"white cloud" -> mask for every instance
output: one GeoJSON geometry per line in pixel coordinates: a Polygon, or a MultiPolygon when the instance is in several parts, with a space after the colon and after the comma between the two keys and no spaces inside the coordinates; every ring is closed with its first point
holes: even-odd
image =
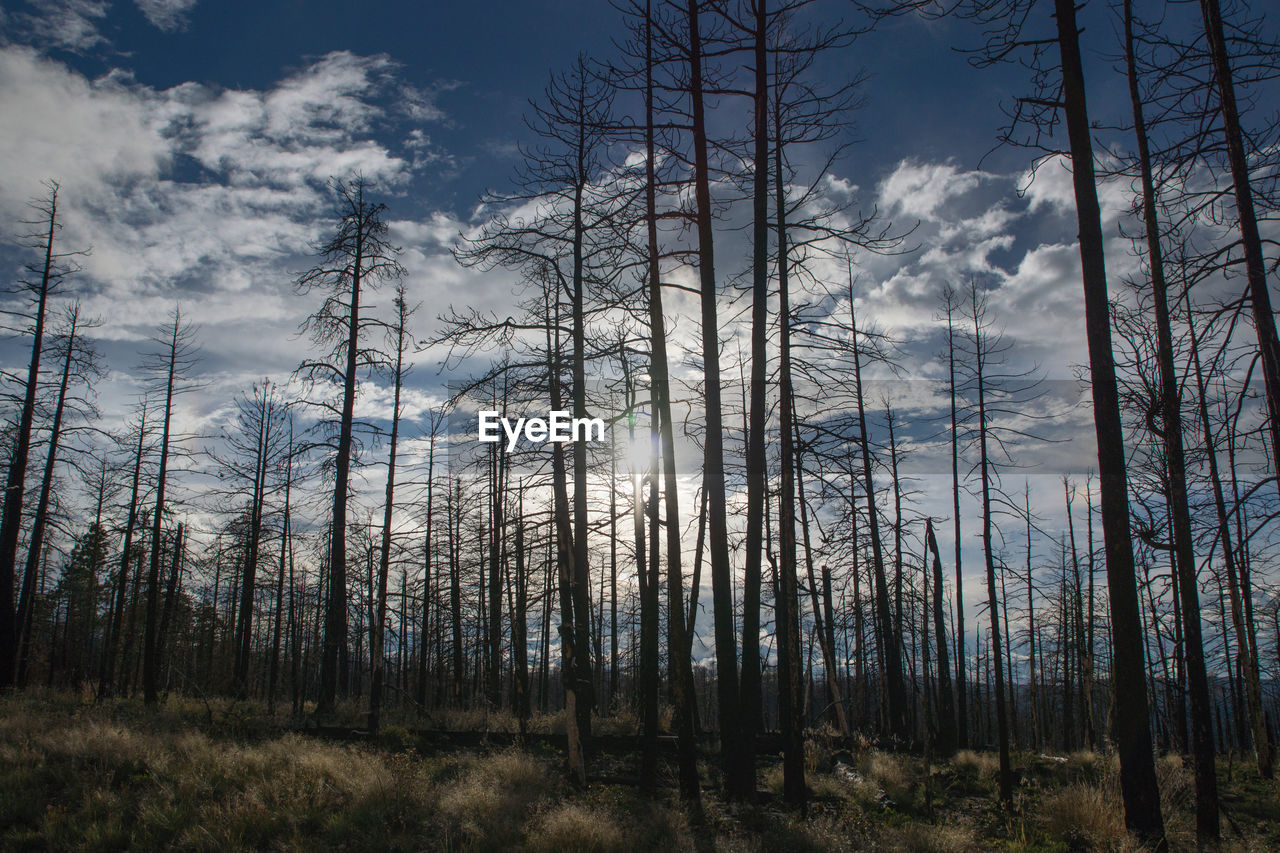
{"type": "Polygon", "coordinates": [[[878,186],[879,195],[888,213],[929,220],[937,217],[941,208],[949,202],[977,188],[986,175],[975,171],[962,171],[952,163],[921,163],[905,160],[878,186]]]}
{"type": "Polygon", "coordinates": [[[106,0],[30,0],[29,4],[35,11],[31,13],[16,13],[12,15],[13,30],[25,40],[43,49],[55,48],[82,53],[106,41],[99,30],[99,24],[106,15],[109,4],[106,0]]]}
{"type": "MultiPolygon", "coordinates": [[[[315,300],[294,294],[292,280],[308,263],[309,244],[321,235],[331,216],[331,199],[324,185],[329,176],[362,172],[386,192],[405,185],[413,166],[377,138],[375,131],[389,123],[387,100],[403,92],[390,59],[336,52],[318,59],[266,90],[218,90],[192,82],[157,91],[116,70],[94,81],[24,46],[0,47],[0,111],[9,118],[0,127],[0,213],[11,224],[27,214],[22,202],[40,192],[41,177],[61,182],[62,246],[94,248],[69,288],[84,300],[86,312],[104,319],[99,338],[137,346],[176,304],[199,325],[204,354],[202,368],[218,378],[200,396],[233,393],[236,383],[290,372],[310,346],[295,331],[315,300]]],[[[395,236],[415,261],[410,298],[439,305],[431,294],[470,274],[458,270],[443,251],[459,225],[440,215],[420,224],[406,220],[395,236]]],[[[123,408],[129,384],[127,373],[118,385],[123,392],[107,410],[123,408]]],[[[3,261],[13,265],[18,259],[5,251],[3,261]]]]}
{"type": "Polygon", "coordinates": [[[172,160],[172,141],[164,137],[164,120],[154,114],[155,94],[134,88],[123,75],[114,74],[92,81],[26,47],[8,46],[0,49],[0,113],[7,117],[0,127],[0,213],[9,223],[22,216],[24,199],[41,192],[40,179],[56,178],[69,194],[104,201],[109,185],[154,181],[172,160]]]}
{"type": "Polygon", "coordinates": [[[148,21],[159,29],[166,32],[173,32],[185,29],[187,25],[187,15],[190,11],[197,4],[198,0],[135,0],[136,4],[148,21]]]}

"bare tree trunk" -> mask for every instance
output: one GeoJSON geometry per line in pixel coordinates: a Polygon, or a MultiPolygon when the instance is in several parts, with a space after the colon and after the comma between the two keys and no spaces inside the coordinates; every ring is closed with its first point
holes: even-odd
{"type": "MultiPolygon", "coordinates": [[[[371,644],[371,681],[370,706],[368,723],[370,732],[376,735],[378,731],[385,675],[384,647],[386,627],[387,591],[392,541],[392,525],[394,509],[395,481],[400,419],[400,407],[404,367],[403,359],[405,349],[406,325],[410,311],[405,300],[405,292],[401,286],[395,299],[397,314],[395,329],[396,343],[396,358],[394,374],[392,421],[389,445],[388,466],[383,513],[376,594],[376,612],[373,618],[371,644]]],[[[401,644],[406,640],[402,631],[401,644]]]]}
{"type": "Polygon", "coordinates": [[[432,412],[430,424],[431,429],[428,449],[426,511],[424,540],[422,630],[418,666],[417,700],[420,714],[426,707],[427,695],[429,641],[431,636],[432,584],[437,580],[432,576],[434,550],[433,552],[434,486],[435,445],[441,417],[432,412]]]}
{"type": "Polygon", "coordinates": [[[282,621],[284,605],[284,592],[288,554],[290,549],[291,529],[291,495],[294,445],[292,420],[290,420],[290,431],[286,469],[284,515],[281,532],[281,544],[278,580],[277,584],[271,658],[269,668],[267,696],[268,713],[274,716],[274,708],[283,630],[282,621]]]}
{"type": "Polygon", "coordinates": [[[1055,0],[1054,5],[1063,81],[1063,93],[1077,211],[1091,377],[1100,472],[1102,517],[1112,621],[1113,682],[1126,688],[1114,691],[1115,721],[1113,731],[1119,753],[1126,826],[1146,843],[1159,847],[1164,845],[1164,826],[1155,775],[1146,690],[1137,688],[1144,683],[1142,631],[1135,580],[1126,480],[1126,461],[1113,354],[1102,227],[1094,175],[1092,138],[1088,116],[1074,0],[1055,0]]]}
{"type": "Polygon", "coordinates": [[[44,247],[44,259],[38,292],[34,331],[22,407],[18,422],[15,446],[8,468],[0,530],[0,689],[12,686],[16,680],[19,652],[19,623],[14,605],[15,575],[27,470],[43,340],[47,301],[55,279],[53,245],[57,224],[57,184],[51,184],[47,210],[48,228],[44,247]]]}
{"type": "Polygon", "coordinates": [[[743,633],[741,690],[742,702],[742,727],[739,747],[745,754],[744,761],[755,767],[755,735],[761,729],[762,697],[760,647],[760,606],[765,494],[767,483],[765,436],[767,415],[767,339],[769,283],[768,268],[768,135],[767,0],[754,0],[755,23],[754,46],[754,108],[752,304],[750,398],[746,448],[747,511],[743,591],[743,633]]]}
{"type": "Polygon", "coordinates": [[[1257,337],[1267,400],[1269,434],[1273,458],[1280,457],[1280,346],[1265,273],[1265,263],[1254,205],[1247,154],[1244,149],[1242,132],[1219,0],[1201,0],[1200,4],[1212,63],[1232,180],[1248,285],[1247,292],[1257,337]]]}
{"type": "Polygon", "coordinates": [[[258,426],[245,567],[242,578],[240,602],[236,627],[234,672],[235,692],[238,698],[247,698],[249,689],[248,676],[252,636],[252,621],[255,601],[256,583],[256,573],[259,555],[266,473],[268,459],[269,427],[268,396],[264,393],[258,403],[258,426]]]}
{"type": "Polygon", "coordinates": [[[1200,419],[1214,500],[1223,559],[1227,572],[1231,599],[1233,624],[1244,659],[1241,664],[1245,677],[1245,685],[1255,750],[1260,774],[1267,778],[1274,776],[1274,750],[1263,714],[1261,689],[1256,658],[1251,657],[1249,646],[1245,638],[1246,620],[1240,606],[1240,593],[1237,588],[1238,578],[1237,561],[1217,459],[1214,439],[1206,397],[1207,389],[1203,378],[1196,330],[1191,322],[1192,355],[1197,385],[1200,419]]]}
{"type": "MultiPolygon", "coordinates": [[[[1157,357],[1160,377],[1163,449],[1167,468],[1168,505],[1182,615],[1192,720],[1191,724],[1196,790],[1197,837],[1202,844],[1219,837],[1218,798],[1210,700],[1202,637],[1200,607],[1183,446],[1181,402],[1173,356],[1173,346],[1150,156],[1133,52],[1131,0],[1125,0],[1126,65],[1140,161],[1143,212],[1156,325],[1157,357]]],[[[1280,393],[1280,389],[1268,388],[1271,393],[1280,393]]]]}
{"type": "Polygon", "coordinates": [[[789,285],[789,253],[780,125],[781,105],[775,102],[775,134],[779,142],[774,148],[774,182],[778,255],[780,350],[779,380],[781,489],[779,523],[779,582],[775,607],[779,652],[778,667],[780,730],[783,742],[784,798],[790,804],[803,807],[807,798],[804,770],[804,730],[806,725],[800,667],[800,625],[795,532],[796,512],[794,398],[791,371],[789,285]]]}
{"type": "MultiPolygon", "coordinates": [[[[838,670],[831,627],[832,614],[829,607],[824,608],[820,595],[814,565],[804,484],[801,441],[796,422],[795,467],[801,527],[814,628],[822,653],[826,684],[839,731],[842,737],[849,737],[850,730],[838,677],[838,670]]],[[[825,599],[829,605],[830,584],[829,574],[823,566],[825,599]]],[[[799,605],[798,600],[796,607],[798,616],[799,605]]]]}
{"type": "Polygon", "coordinates": [[[688,0],[689,73],[700,286],[702,356],[705,403],[704,461],[703,480],[708,504],[710,557],[713,597],[713,617],[722,766],[726,795],[739,799],[749,797],[754,789],[754,772],[747,766],[741,746],[740,702],[732,575],[729,557],[723,457],[723,428],[720,379],[717,298],[707,136],[704,117],[703,49],[699,15],[702,0],[688,0]]]}
{"type": "Polygon", "coordinates": [[[127,595],[133,532],[136,526],[140,483],[141,466],[146,432],[146,407],[145,400],[142,407],[137,448],[135,452],[129,506],[127,514],[117,580],[115,603],[112,613],[108,640],[104,648],[102,671],[98,692],[99,699],[107,698],[114,690],[117,654],[119,646],[123,619],[127,603],[127,595]]]}
{"type": "Polygon", "coordinates": [[[25,687],[32,636],[32,627],[35,605],[36,577],[39,571],[39,559],[44,552],[44,537],[47,526],[50,503],[68,387],[70,380],[79,321],[79,308],[78,303],[71,314],[66,351],[52,423],[50,429],[49,443],[36,511],[33,519],[21,597],[18,610],[19,636],[17,660],[17,684],[25,687]]]}
{"type": "Polygon", "coordinates": [[[863,470],[864,488],[867,500],[869,527],[872,545],[872,565],[875,609],[878,627],[880,654],[884,665],[882,670],[890,736],[904,744],[909,740],[900,649],[900,644],[894,632],[890,609],[872,470],[871,452],[866,424],[866,412],[863,398],[861,372],[861,354],[857,338],[856,314],[854,308],[852,272],[850,273],[849,290],[851,333],[853,337],[855,391],[858,413],[863,470]]]}
{"type": "Polygon", "coordinates": [[[931,517],[926,522],[925,542],[932,556],[933,608],[934,629],[937,647],[938,697],[936,749],[944,757],[950,757],[956,750],[956,711],[952,688],[943,602],[943,575],[938,546],[931,517]]]}
{"type": "MultiPolygon", "coordinates": [[[[656,198],[656,169],[652,35],[653,26],[650,3],[646,0],[645,40],[646,54],[645,76],[646,214],[648,261],[648,294],[651,343],[651,387],[660,435],[667,539],[668,651],[673,675],[669,687],[678,737],[678,780],[682,799],[700,809],[701,796],[696,754],[691,663],[687,649],[683,592],[682,553],[673,420],[670,396],[669,371],[658,252],[656,198]]],[[[656,491],[651,512],[651,528],[657,528],[657,472],[655,466],[651,488],[656,491]]],[[[651,596],[657,597],[657,576],[651,576],[651,596]]],[[[651,565],[656,571],[656,548],[651,556],[651,565]]]]}
{"type": "Polygon", "coordinates": [[[976,289],[973,293],[974,334],[978,404],[979,468],[982,493],[982,536],[988,592],[988,606],[991,622],[991,651],[994,673],[994,694],[999,754],[999,794],[1002,805],[1007,809],[1012,808],[1012,770],[1010,760],[1010,737],[1006,704],[1000,624],[1000,603],[997,591],[997,578],[994,555],[992,508],[990,485],[990,469],[987,448],[987,423],[984,366],[985,354],[976,289]]]}
{"type": "MultiPolygon", "coordinates": [[[[185,553],[185,535],[184,524],[180,522],[174,535],[174,541],[170,559],[170,567],[169,576],[161,618],[159,635],[163,638],[167,638],[178,592],[185,553]]],[[[172,655],[168,662],[170,670],[172,666],[172,655]]],[[[166,677],[166,693],[167,689],[168,677],[166,677]]]]}
{"type": "Polygon", "coordinates": [[[967,662],[963,594],[959,459],[959,438],[957,412],[956,368],[953,318],[954,304],[953,294],[948,290],[946,306],[947,322],[950,416],[950,441],[952,476],[953,526],[955,561],[955,611],[956,677],[957,747],[964,748],[969,745],[967,693],[967,662]]]}
{"type": "Polygon", "coordinates": [[[164,512],[171,418],[181,325],[180,311],[175,311],[169,352],[165,399],[155,508],[152,519],[151,553],[148,577],[143,668],[144,702],[153,706],[158,700],[159,655],[162,638],[158,635],[159,581],[161,532],[164,512]]]}

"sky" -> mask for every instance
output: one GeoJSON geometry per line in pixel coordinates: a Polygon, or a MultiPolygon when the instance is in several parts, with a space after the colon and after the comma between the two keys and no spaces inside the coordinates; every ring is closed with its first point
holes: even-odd
{"type": "MultiPolygon", "coordinates": [[[[127,418],[142,387],[139,353],[175,306],[198,325],[201,389],[185,398],[177,415],[182,431],[208,434],[231,415],[231,395],[264,376],[284,380],[310,350],[297,325],[314,306],[291,286],[331,219],[326,179],[359,171],[376,183],[388,206],[392,240],[402,247],[410,300],[421,302],[419,338],[432,336],[436,316],[451,304],[502,310],[513,302],[514,274],[461,269],[448,253],[456,238],[482,225],[477,205],[484,190],[508,188],[527,131],[522,118],[551,75],[580,53],[608,59],[622,34],[619,14],[600,0],[504,3],[151,0],[19,0],[0,11],[0,234],[16,235],[43,178],[61,183],[62,246],[91,249],[67,287],[102,324],[93,332],[113,374],[96,390],[108,424],[127,418]]],[[[1083,478],[1094,465],[1089,410],[1075,377],[1086,355],[1070,173],[1053,160],[1030,182],[1028,151],[992,148],[1009,98],[1026,89],[1021,68],[975,69],[955,47],[976,45],[979,32],[962,22],[891,19],[821,66],[832,82],[868,71],[854,147],[831,170],[827,186],[907,230],[909,253],[859,260],[859,315],[902,340],[905,376],[883,385],[902,405],[920,513],[949,516],[949,466],[934,440],[941,403],[934,385],[911,380],[941,378],[940,287],[980,277],[1015,363],[1049,379],[1053,439],[1023,454],[1013,482],[1027,476],[1046,531],[1062,532],[1062,474],[1083,478]]],[[[1124,91],[1114,68],[1114,23],[1096,2],[1087,16],[1085,40],[1093,115],[1121,121],[1124,91]]],[[[1138,269],[1128,241],[1118,231],[1127,207],[1126,186],[1101,186],[1112,282],[1138,269]]],[[[405,415],[413,432],[445,393],[436,351],[419,352],[405,415]]],[[[730,234],[719,251],[722,277],[745,268],[745,243],[730,234]]],[[[823,21],[852,15],[852,5],[821,0],[805,13],[823,21]]],[[[0,247],[0,267],[13,276],[28,258],[7,238],[0,247]]],[[[670,306],[684,335],[697,330],[692,305],[674,298],[670,306]]],[[[0,359],[11,369],[23,360],[20,341],[0,344],[0,359]]],[[[383,387],[361,403],[369,413],[390,407],[383,387]]],[[[742,124],[747,114],[724,106],[716,121],[742,124]]],[[[390,293],[382,293],[374,310],[389,310],[390,293]]]]}

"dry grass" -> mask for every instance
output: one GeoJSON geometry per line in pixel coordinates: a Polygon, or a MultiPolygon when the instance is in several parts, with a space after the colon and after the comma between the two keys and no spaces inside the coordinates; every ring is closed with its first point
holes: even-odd
{"type": "Polygon", "coordinates": [[[564,803],[540,816],[531,830],[529,849],[538,853],[611,853],[630,849],[624,842],[623,834],[614,823],[611,815],[572,803],[564,803]]]}
{"type": "Polygon", "coordinates": [[[525,753],[508,751],[499,754],[467,759],[459,777],[445,786],[439,800],[439,809],[450,838],[457,838],[468,844],[483,845],[514,846],[522,838],[524,826],[538,804],[555,792],[556,788],[544,767],[525,753]]]}
{"type": "Polygon", "coordinates": [[[1118,799],[1098,787],[1084,784],[1075,784],[1044,794],[1037,808],[1037,814],[1046,833],[1066,843],[1071,850],[1126,851],[1137,849],[1126,832],[1123,814],[1118,799]]]}
{"type": "Polygon", "coordinates": [[[913,822],[897,827],[891,827],[884,832],[879,849],[896,853],[966,853],[980,848],[978,841],[972,829],[962,825],[936,825],[919,822],[913,822]]]}
{"type": "MultiPolygon", "coordinates": [[[[419,756],[407,731],[388,724],[377,744],[343,745],[283,731],[280,722],[255,716],[252,704],[175,698],[158,710],[128,700],[95,705],[80,698],[36,693],[0,696],[0,849],[153,850],[463,850],[606,851],[640,850],[805,851],[873,850],[930,853],[997,850],[1006,853],[1069,853],[1073,851],[1137,851],[1124,829],[1115,755],[1081,752],[1057,760],[1015,755],[1021,774],[1016,814],[1002,814],[994,798],[995,755],[967,751],[934,766],[931,805],[926,803],[922,763],[912,756],[869,749],[834,753],[820,733],[808,744],[806,775],[813,797],[806,815],[781,805],[782,772],[778,763],[762,762],[761,774],[774,795],[755,806],[728,805],[709,792],[701,816],[685,812],[672,791],[653,800],[628,786],[596,785],[579,792],[566,785],[554,754],[542,757],[520,749],[419,756]]],[[[1232,783],[1223,782],[1224,801],[1242,828],[1242,837],[1228,836],[1223,851],[1280,850],[1280,788],[1239,764],[1232,783]]],[[[1194,786],[1190,771],[1175,757],[1159,759],[1157,771],[1171,844],[1178,850],[1194,844],[1194,786]]],[[[624,759],[600,755],[597,772],[627,772],[624,759]]],[[[490,728],[500,720],[476,714],[472,721],[490,728]]],[[[613,722],[619,730],[635,724],[630,717],[613,722]]],[[[556,717],[548,716],[539,723],[554,728],[556,717]]]]}
{"type": "Polygon", "coordinates": [[[960,772],[968,772],[985,779],[994,779],[999,771],[999,758],[995,753],[985,752],[981,753],[966,749],[956,753],[952,760],[953,766],[960,772]]]}

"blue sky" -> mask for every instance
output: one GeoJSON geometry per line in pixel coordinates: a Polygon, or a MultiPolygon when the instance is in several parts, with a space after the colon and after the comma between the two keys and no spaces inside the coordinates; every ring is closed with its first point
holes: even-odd
{"type": "MultiPolygon", "coordinates": [[[[482,190],[507,187],[525,131],[521,116],[548,79],[581,52],[607,59],[621,33],[620,16],[605,2],[450,3],[216,2],[205,0],[25,0],[0,10],[0,219],[11,232],[42,177],[62,181],[67,246],[94,246],[72,288],[104,323],[97,333],[114,375],[99,391],[109,424],[126,417],[138,392],[137,353],[158,321],[177,303],[200,325],[205,388],[183,404],[180,427],[207,434],[231,415],[231,394],[264,375],[285,379],[309,346],[294,332],[311,305],[290,287],[330,209],[324,179],[362,169],[387,193],[393,239],[403,247],[411,298],[424,302],[419,336],[431,334],[434,316],[452,302],[501,310],[511,304],[515,277],[459,269],[447,252],[456,236],[480,224],[472,217],[482,190]]],[[[829,79],[842,80],[864,68],[872,74],[856,122],[859,142],[833,172],[831,185],[902,225],[917,223],[911,255],[863,259],[859,312],[902,340],[908,379],[939,379],[937,297],[942,284],[982,278],[1019,364],[1036,365],[1069,398],[1084,342],[1070,175],[1054,162],[1027,186],[1028,153],[1004,148],[983,160],[1003,119],[999,104],[1024,89],[1020,69],[975,70],[954,47],[974,44],[979,34],[963,22],[892,19],[822,67],[829,79]]],[[[1083,474],[1093,466],[1088,407],[1075,406],[1053,424],[1064,443],[1026,449],[1034,503],[1051,531],[1066,528],[1061,511],[1061,473],[1083,474]]],[[[920,511],[946,517],[949,465],[928,440],[940,412],[933,384],[895,382],[914,447],[920,511]]],[[[1093,118],[1115,123],[1124,119],[1123,80],[1111,70],[1115,28],[1103,4],[1094,3],[1085,34],[1093,118]]],[[[1101,187],[1112,279],[1137,269],[1127,241],[1119,235],[1128,188],[1114,183],[1101,187]]],[[[433,353],[421,355],[406,412],[412,427],[440,397],[433,353]]],[[[744,267],[742,236],[726,235],[717,250],[722,278],[744,267]]],[[[820,19],[853,14],[852,5],[822,0],[805,12],[820,19]]],[[[373,417],[390,406],[386,389],[370,387],[364,406],[373,417]]],[[[695,329],[693,311],[676,297],[669,306],[687,335],[695,329]]],[[[14,270],[22,257],[6,241],[0,264],[14,270]]],[[[22,357],[11,341],[0,350],[6,367],[22,357]]],[[[745,123],[746,113],[720,119],[745,123]]]]}

